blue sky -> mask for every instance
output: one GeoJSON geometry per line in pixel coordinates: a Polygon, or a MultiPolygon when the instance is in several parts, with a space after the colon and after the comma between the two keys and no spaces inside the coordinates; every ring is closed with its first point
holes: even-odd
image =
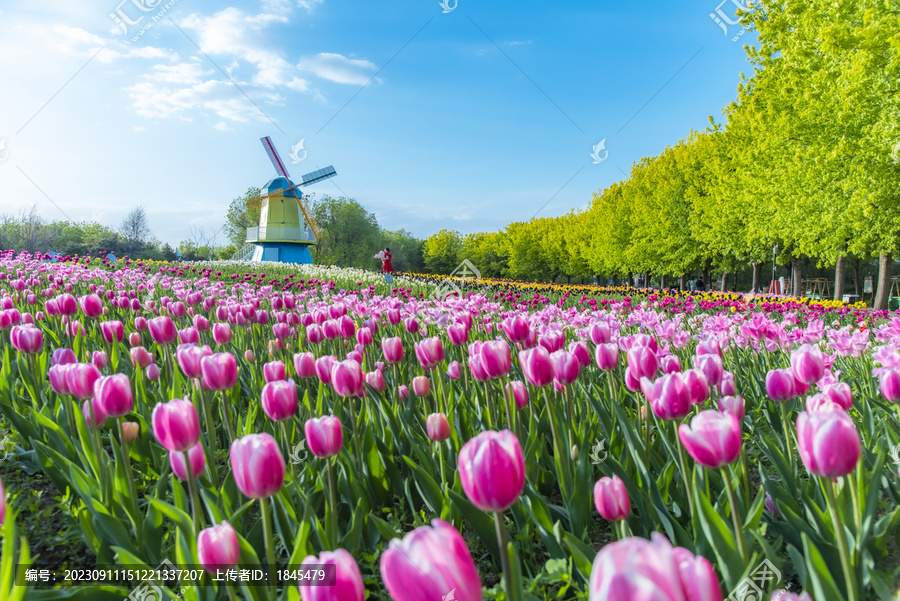
{"type": "Polygon", "coordinates": [[[49,0],[0,6],[0,138],[0,213],[14,213],[35,205],[46,219],[95,220],[116,228],[130,208],[143,204],[156,237],[174,244],[190,237],[191,227],[219,231],[230,200],[275,175],[258,138],[271,135],[294,177],[333,163],[339,176],[309,188],[309,192],[357,198],[388,229],[404,228],[422,238],[444,227],[464,232],[493,231],[536,215],[559,215],[588,205],[593,193],[624,177],[632,163],[707,125],[735,95],[740,72],[750,70],[742,47],[751,34],[732,40],[742,28],[725,23],[727,33],[709,17],[717,9],[733,20],[737,1],[547,2],[446,0],[447,13],[437,0],[363,2],[344,0],[264,0],[241,2],[190,0],[49,0]],[[294,165],[290,149],[303,139],[304,161],[294,165]],[[605,138],[600,164],[591,159],[592,147],[605,138]]]}

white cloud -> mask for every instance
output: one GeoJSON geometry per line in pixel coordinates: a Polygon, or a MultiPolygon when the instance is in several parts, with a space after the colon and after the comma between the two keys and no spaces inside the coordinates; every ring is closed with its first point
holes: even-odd
{"type": "Polygon", "coordinates": [[[212,73],[212,69],[205,69],[198,63],[180,63],[173,65],[154,65],[152,69],[152,73],[146,76],[150,80],[164,83],[193,85],[202,82],[204,77],[212,73]]]}
{"type": "Polygon", "coordinates": [[[329,53],[320,53],[314,56],[302,58],[297,66],[300,70],[309,72],[320,78],[338,83],[360,85],[366,84],[372,78],[372,72],[377,70],[377,66],[368,60],[351,59],[339,54],[329,53]]]}
{"type": "Polygon", "coordinates": [[[512,47],[513,46],[528,45],[532,44],[532,40],[527,40],[525,41],[512,41],[502,42],[504,45],[512,47]]]}
{"type": "Polygon", "coordinates": [[[228,131],[233,131],[233,129],[229,127],[228,126],[224,121],[220,122],[219,122],[214,125],[214,129],[225,132],[228,131]]]}

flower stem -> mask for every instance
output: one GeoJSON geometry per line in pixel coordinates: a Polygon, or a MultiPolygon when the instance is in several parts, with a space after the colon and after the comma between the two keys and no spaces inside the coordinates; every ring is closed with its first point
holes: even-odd
{"type": "Polygon", "coordinates": [[[123,426],[124,422],[124,417],[120,417],[115,421],[117,422],[121,451],[123,456],[124,468],[129,486],[132,507],[135,523],[135,533],[140,544],[140,523],[141,523],[137,499],[137,492],[129,457],[128,444],[125,439],[123,426]]]}
{"type": "Polygon", "coordinates": [[[789,463],[790,471],[793,475],[794,471],[794,462],[793,451],[791,441],[791,431],[787,414],[786,405],[787,401],[781,403],[782,420],[785,439],[785,448],[789,463]]]}
{"type": "Polygon", "coordinates": [[[199,526],[197,514],[199,504],[199,500],[197,494],[197,486],[190,459],[189,453],[186,451],[182,453],[188,477],[189,492],[191,497],[192,521],[194,529],[194,536],[199,535],[199,526]]]}
{"type": "Polygon", "coordinates": [[[691,479],[688,475],[687,464],[683,446],[680,441],[678,435],[677,424],[673,421],[673,425],[675,432],[675,444],[678,449],[680,464],[686,491],[688,498],[689,509],[693,523],[695,515],[694,513],[693,490],[691,484],[691,479]]]}
{"type": "Polygon", "coordinates": [[[260,500],[267,560],[268,575],[270,592],[274,595],[275,591],[274,588],[276,582],[274,573],[275,569],[274,544],[272,523],[268,505],[268,498],[263,497],[260,500]]]}
{"type": "Polygon", "coordinates": [[[335,487],[333,471],[333,458],[326,459],[327,465],[327,480],[329,497],[328,514],[325,522],[329,524],[328,533],[330,545],[333,549],[337,549],[338,542],[337,513],[337,503],[335,493],[335,487]]]}
{"type": "Polygon", "coordinates": [[[844,528],[839,515],[834,492],[833,483],[823,477],[822,482],[825,493],[828,506],[831,514],[839,551],[849,601],[858,601],[859,597],[854,574],[854,569],[851,563],[846,537],[844,533],[844,528]]]}
{"type": "Polygon", "coordinates": [[[495,511],[494,516],[499,552],[506,590],[507,595],[506,598],[510,600],[521,599],[521,591],[513,591],[513,576],[510,562],[506,530],[503,521],[503,514],[495,511]]]}
{"type": "Polygon", "coordinates": [[[207,436],[207,442],[209,453],[209,457],[207,462],[210,466],[213,485],[217,490],[219,484],[217,470],[217,459],[218,453],[215,426],[212,417],[211,404],[207,399],[201,385],[200,390],[200,400],[204,413],[207,436]]]}
{"type": "Polygon", "coordinates": [[[735,532],[735,536],[742,559],[746,563],[748,559],[744,536],[740,511],[736,501],[736,497],[727,466],[721,467],[721,472],[729,501],[731,515],[735,532]]]}

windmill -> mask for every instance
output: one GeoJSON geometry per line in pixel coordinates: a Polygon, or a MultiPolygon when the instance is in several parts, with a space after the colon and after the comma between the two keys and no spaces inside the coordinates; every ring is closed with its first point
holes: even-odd
{"type": "Polygon", "coordinates": [[[278,175],[264,186],[258,199],[261,205],[259,226],[247,230],[246,247],[233,258],[265,261],[297,263],[313,263],[309,246],[316,244],[323,234],[299,188],[336,176],[335,168],[331,166],[303,175],[296,184],[292,181],[285,165],[268,136],[260,139],[278,175]]]}

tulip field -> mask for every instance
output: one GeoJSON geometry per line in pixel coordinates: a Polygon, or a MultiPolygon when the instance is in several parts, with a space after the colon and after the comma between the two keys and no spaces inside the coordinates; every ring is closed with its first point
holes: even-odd
{"type": "Polygon", "coordinates": [[[379,274],[352,269],[233,263],[162,264],[74,260],[53,263],[10,251],[0,256],[0,432],[6,455],[0,466],[0,600],[162,600],[445,601],[582,599],[592,601],[900,600],[900,316],[838,303],[749,295],[524,284],[504,281],[464,282],[401,274],[388,286],[379,274]],[[37,513],[36,486],[54,499],[45,513],[37,513]]]}

